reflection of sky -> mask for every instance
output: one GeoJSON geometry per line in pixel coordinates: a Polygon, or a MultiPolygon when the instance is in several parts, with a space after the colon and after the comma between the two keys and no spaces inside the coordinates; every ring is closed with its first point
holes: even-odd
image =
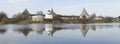
{"type": "MultiPolygon", "coordinates": [[[[114,24],[112,25],[108,24],[110,25],[104,24],[84,24],[86,25],[82,24],[83,25],[79,24],[67,24],[56,26],[58,25],[51,24],[57,27],[61,27],[61,28],[60,30],[52,29],[57,31],[55,32],[53,37],[48,36],[48,35],[49,34],[44,31],[42,34],[42,35],[36,33],[36,31],[45,30],[44,28],[36,28],[32,28],[32,30],[34,29],[34,31],[31,31],[30,32],[27,36],[26,38],[22,33],[18,33],[17,31],[13,31],[13,29],[15,30],[17,30],[17,28],[15,29],[13,27],[13,26],[15,27],[16,25],[7,25],[6,29],[7,31],[5,34],[1,35],[0,36],[0,44],[39,44],[37,43],[41,44],[39,43],[44,44],[117,44],[117,43],[119,44],[120,42],[119,43],[120,37],[119,35],[120,31],[119,24],[114,24]],[[83,35],[81,31],[81,28],[84,27],[84,29],[82,29],[83,31],[89,27],[88,31],[85,37],[83,37],[83,35]],[[68,28],[69,27],[75,27],[74,29],[68,28]],[[94,31],[92,27],[95,27],[95,31],[94,31]],[[99,27],[103,26],[102,29],[99,27]],[[12,28],[9,30],[9,29],[11,26],[12,28]],[[62,28],[63,26],[64,28],[62,28]],[[66,26],[67,28],[65,28],[66,26]]],[[[33,24],[35,25],[31,25],[27,26],[27,25],[25,26],[29,28],[29,26],[32,27],[30,26],[35,27],[37,27],[41,24],[37,25],[33,24]]],[[[21,27],[24,25],[19,25],[18,27],[20,26],[21,27]]],[[[3,27],[5,28],[4,25],[3,27]]]]}

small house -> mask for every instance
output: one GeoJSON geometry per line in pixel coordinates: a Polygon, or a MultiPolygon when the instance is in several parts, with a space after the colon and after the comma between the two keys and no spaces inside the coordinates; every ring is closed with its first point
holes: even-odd
{"type": "Polygon", "coordinates": [[[31,18],[32,16],[32,21],[35,22],[43,22],[45,18],[45,15],[36,14],[32,14],[31,18]]]}

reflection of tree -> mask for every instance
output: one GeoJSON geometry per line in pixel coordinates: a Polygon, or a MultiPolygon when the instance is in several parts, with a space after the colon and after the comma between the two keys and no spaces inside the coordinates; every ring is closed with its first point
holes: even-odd
{"type": "Polygon", "coordinates": [[[90,28],[86,25],[84,23],[81,27],[81,29],[80,29],[84,37],[85,37],[89,29],[90,28]]]}
{"type": "Polygon", "coordinates": [[[97,28],[103,29],[106,28],[113,28],[114,25],[97,25],[97,28]]]}
{"type": "Polygon", "coordinates": [[[91,29],[94,31],[96,31],[96,25],[91,25],[91,29]]]}
{"type": "Polygon", "coordinates": [[[0,34],[3,34],[1,35],[6,34],[4,33],[8,30],[4,29],[0,29],[0,34]]]}
{"type": "Polygon", "coordinates": [[[23,33],[26,38],[27,36],[28,35],[30,31],[31,31],[33,30],[28,28],[25,28],[21,29],[17,29],[16,31],[20,33],[22,32],[23,33]]]}
{"type": "Polygon", "coordinates": [[[120,29],[120,24],[119,27],[120,29]]]}

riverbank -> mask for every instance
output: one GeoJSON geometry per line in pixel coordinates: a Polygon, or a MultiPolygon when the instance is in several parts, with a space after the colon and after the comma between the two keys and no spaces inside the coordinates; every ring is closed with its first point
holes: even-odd
{"type": "MultiPolygon", "coordinates": [[[[98,20],[85,20],[77,19],[73,19],[69,20],[71,19],[65,19],[57,20],[53,19],[55,20],[47,19],[45,19],[44,22],[38,22],[26,21],[13,22],[6,22],[8,23],[4,22],[0,22],[0,24],[32,24],[36,23],[40,24],[38,23],[47,24],[55,24],[59,23],[72,24],[81,24],[94,23],[110,23],[114,21],[108,22],[103,21],[105,20],[96,21],[98,20]]],[[[119,22],[114,22],[117,23],[119,22]]]]}

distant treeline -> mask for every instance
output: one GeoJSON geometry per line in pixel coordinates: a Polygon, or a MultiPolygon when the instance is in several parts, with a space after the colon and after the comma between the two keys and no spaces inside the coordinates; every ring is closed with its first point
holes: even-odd
{"type": "Polygon", "coordinates": [[[31,19],[28,14],[24,13],[20,13],[13,16],[13,18],[8,18],[6,13],[2,12],[0,12],[0,24],[4,24],[15,23],[20,23],[21,21],[22,23],[25,22],[27,20],[31,19]],[[22,22],[22,21],[23,21],[24,22],[22,22]]]}

